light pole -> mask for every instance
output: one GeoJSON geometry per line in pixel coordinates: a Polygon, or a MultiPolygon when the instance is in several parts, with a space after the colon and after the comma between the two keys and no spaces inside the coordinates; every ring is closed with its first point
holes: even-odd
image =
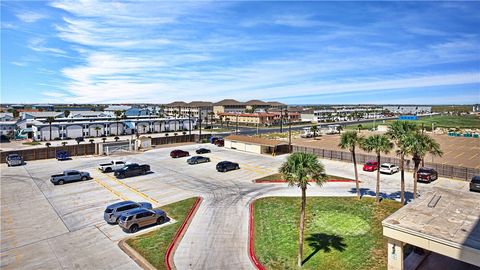
{"type": "Polygon", "coordinates": [[[236,123],[235,134],[238,135],[238,113],[236,116],[236,123]]]}
{"type": "Polygon", "coordinates": [[[191,127],[192,129],[191,122],[191,113],[190,108],[188,112],[189,120],[189,136],[191,136],[191,127]]]}

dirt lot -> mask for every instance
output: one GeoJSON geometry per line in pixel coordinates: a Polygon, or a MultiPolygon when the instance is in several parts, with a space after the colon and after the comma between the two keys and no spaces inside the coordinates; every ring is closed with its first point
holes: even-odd
{"type": "MultiPolygon", "coordinates": [[[[430,162],[475,168],[480,168],[480,139],[457,137],[450,137],[446,135],[431,135],[440,145],[444,153],[443,157],[433,157],[427,154],[425,161],[430,162]]],[[[342,150],[338,147],[340,135],[326,135],[315,140],[298,138],[299,139],[293,139],[293,143],[297,145],[332,150],[342,150]]],[[[373,134],[373,132],[362,131],[361,134],[365,136],[373,134]]],[[[387,156],[395,156],[395,152],[393,151],[387,156]]],[[[367,153],[359,149],[358,153],[367,153]]]]}

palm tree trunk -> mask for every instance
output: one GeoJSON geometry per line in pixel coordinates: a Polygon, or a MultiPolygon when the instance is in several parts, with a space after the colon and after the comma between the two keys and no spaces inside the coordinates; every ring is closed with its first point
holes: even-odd
{"type": "Polygon", "coordinates": [[[49,132],[50,142],[52,139],[52,125],[51,127],[52,123],[50,121],[49,126],[49,132]]]}
{"type": "Polygon", "coordinates": [[[413,173],[414,179],[414,185],[413,198],[416,199],[417,197],[417,177],[418,169],[420,164],[420,160],[416,160],[418,161],[414,161],[414,175],[413,173]]]}
{"type": "Polygon", "coordinates": [[[404,169],[404,155],[401,155],[400,161],[401,179],[401,204],[404,205],[405,201],[405,186],[404,169]]]}
{"type": "MultiPolygon", "coordinates": [[[[376,203],[379,204],[380,202],[380,173],[379,168],[377,168],[377,173],[376,190],[376,203]]],[[[377,154],[377,163],[379,167],[380,164],[380,154],[377,154]]]]}
{"type": "Polygon", "coordinates": [[[359,200],[361,195],[360,192],[358,177],[358,172],[357,168],[355,151],[353,148],[351,152],[352,154],[354,169],[355,177],[356,187],[357,197],[359,200]]]}
{"type": "Polygon", "coordinates": [[[299,240],[298,259],[297,263],[300,268],[302,265],[303,252],[304,232],[305,213],[306,199],[306,185],[305,187],[301,186],[302,194],[302,199],[301,206],[300,221],[299,240]]]}

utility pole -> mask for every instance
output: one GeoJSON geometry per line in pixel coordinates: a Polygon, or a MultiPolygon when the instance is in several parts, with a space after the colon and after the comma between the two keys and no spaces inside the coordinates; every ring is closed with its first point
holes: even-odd
{"type": "Polygon", "coordinates": [[[289,121],[289,125],[288,129],[289,135],[289,152],[290,154],[292,150],[291,143],[291,122],[290,117],[288,117],[289,121]]]}
{"type": "Polygon", "coordinates": [[[189,122],[189,136],[191,136],[191,127],[192,129],[191,120],[191,113],[190,108],[188,112],[189,122]]]}
{"type": "Polygon", "coordinates": [[[238,135],[238,113],[236,116],[236,123],[235,134],[238,135]]]}
{"type": "Polygon", "coordinates": [[[201,137],[202,133],[201,134],[202,130],[202,120],[200,116],[199,123],[199,143],[201,141],[201,137]]]}
{"type": "Polygon", "coordinates": [[[281,116],[280,123],[280,133],[283,133],[283,110],[281,107],[280,112],[281,116]]]}

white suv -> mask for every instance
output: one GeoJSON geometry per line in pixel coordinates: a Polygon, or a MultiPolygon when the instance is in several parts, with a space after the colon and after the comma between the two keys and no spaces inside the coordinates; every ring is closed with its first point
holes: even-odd
{"type": "Polygon", "coordinates": [[[382,163],[380,167],[380,173],[384,173],[391,174],[395,173],[399,171],[399,167],[393,164],[387,163],[382,163]]]}

